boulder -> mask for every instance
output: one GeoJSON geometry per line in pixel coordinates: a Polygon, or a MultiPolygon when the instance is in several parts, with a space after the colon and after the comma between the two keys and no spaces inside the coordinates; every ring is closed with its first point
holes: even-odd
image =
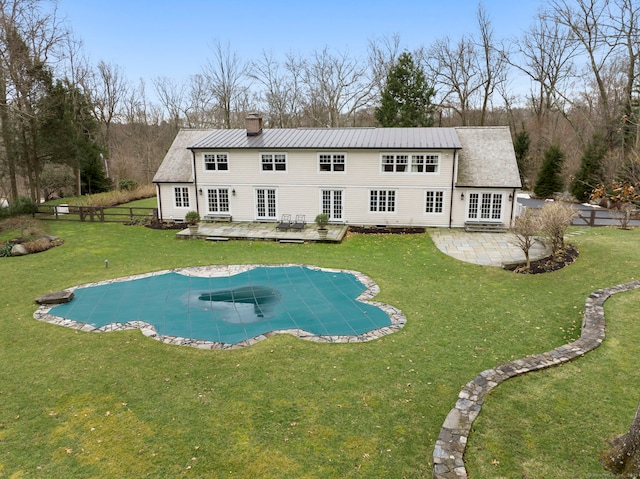
{"type": "Polygon", "coordinates": [[[21,244],[16,244],[12,247],[11,252],[11,256],[20,256],[29,254],[29,253],[25,247],[21,244]]]}
{"type": "Polygon", "coordinates": [[[63,291],[54,292],[46,294],[35,299],[36,304],[59,304],[66,303],[72,300],[74,296],[74,291],[67,291],[63,290],[63,291]]]}

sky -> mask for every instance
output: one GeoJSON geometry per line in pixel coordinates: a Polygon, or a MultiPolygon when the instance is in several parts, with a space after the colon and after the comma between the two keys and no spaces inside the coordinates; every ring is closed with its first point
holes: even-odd
{"type": "MultiPolygon", "coordinates": [[[[201,71],[209,59],[213,59],[212,46],[217,39],[243,60],[258,60],[264,52],[272,52],[277,59],[292,51],[305,57],[325,48],[365,59],[370,40],[398,35],[402,46],[410,51],[447,36],[455,42],[465,34],[477,33],[477,0],[328,0],[319,1],[299,0],[282,1],[270,0],[58,0],[58,13],[71,27],[76,38],[82,40],[85,54],[93,65],[101,61],[120,67],[126,78],[135,83],[142,77],[150,85],[152,78],[167,77],[181,81],[201,71]]],[[[482,0],[498,39],[516,37],[526,30],[545,0],[482,0]]]]}

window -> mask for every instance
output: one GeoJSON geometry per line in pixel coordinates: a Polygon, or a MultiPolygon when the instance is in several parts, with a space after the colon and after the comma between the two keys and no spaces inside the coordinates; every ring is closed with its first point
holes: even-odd
{"type": "Polygon", "coordinates": [[[502,215],[503,193],[469,193],[468,216],[469,219],[494,220],[502,220],[502,215]]]}
{"type": "Polygon", "coordinates": [[[179,208],[187,208],[190,206],[189,197],[189,191],[188,187],[175,187],[174,192],[175,206],[179,208]]]}
{"type": "Polygon", "coordinates": [[[262,153],[261,158],[262,171],[286,171],[286,153],[262,153]]]}
{"type": "Polygon", "coordinates": [[[229,213],[229,190],[221,188],[221,189],[207,189],[208,211],[210,213],[229,213]]]}
{"type": "Polygon", "coordinates": [[[408,162],[409,156],[404,154],[382,154],[382,172],[407,172],[408,162]]]}
{"type": "Polygon", "coordinates": [[[425,213],[443,213],[444,209],[444,191],[431,191],[426,191],[425,213]]]}
{"type": "Polygon", "coordinates": [[[327,214],[331,220],[343,220],[343,194],[342,190],[322,190],[322,213],[327,214]]]}
{"type": "Polygon", "coordinates": [[[277,216],[276,208],[277,204],[276,199],[276,189],[256,189],[256,210],[258,219],[275,219],[277,216]]]}
{"type": "Polygon", "coordinates": [[[370,190],[370,212],[395,212],[395,191],[391,190],[370,190]]]}
{"type": "Polygon", "coordinates": [[[345,170],[346,158],[345,154],[319,153],[319,171],[324,172],[344,172],[345,170]]]}
{"type": "Polygon", "coordinates": [[[415,155],[411,155],[411,172],[416,173],[438,173],[439,158],[439,154],[417,154],[415,155]]]}
{"type": "Polygon", "coordinates": [[[204,153],[204,166],[206,171],[228,171],[228,157],[227,153],[204,153]]]}

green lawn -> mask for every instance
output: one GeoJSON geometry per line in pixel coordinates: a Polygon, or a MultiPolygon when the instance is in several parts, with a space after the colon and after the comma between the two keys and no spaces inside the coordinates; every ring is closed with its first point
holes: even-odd
{"type": "MultiPolygon", "coordinates": [[[[593,290],[635,279],[640,256],[637,246],[640,232],[596,228],[571,240],[582,251],[578,262],[565,270],[545,275],[526,276],[460,262],[439,253],[427,235],[351,235],[341,244],[284,245],[272,242],[211,242],[175,240],[175,232],[115,224],[48,222],[49,231],[64,238],[65,245],[31,256],[0,259],[3,295],[0,304],[0,477],[127,477],[402,478],[431,477],[431,455],[438,432],[461,387],[481,371],[508,360],[549,350],[578,336],[585,297],[593,290]],[[363,271],[382,287],[377,299],[403,309],[409,321],[403,330],[374,342],[359,344],[316,344],[281,334],[244,350],[212,351],[165,345],[134,331],[101,334],[83,333],[33,320],[34,298],[45,293],[93,281],[177,267],[240,263],[298,263],[363,271]]],[[[478,420],[467,457],[471,477],[585,477],[603,472],[596,459],[607,437],[626,431],[639,400],[630,386],[639,380],[633,366],[637,351],[626,346],[640,330],[632,319],[639,293],[628,293],[612,298],[605,309],[610,326],[605,346],[573,364],[506,382],[490,395],[478,420]]]]}

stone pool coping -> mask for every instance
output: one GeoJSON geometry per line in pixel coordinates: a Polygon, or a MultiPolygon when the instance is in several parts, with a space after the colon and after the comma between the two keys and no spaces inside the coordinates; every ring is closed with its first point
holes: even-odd
{"type": "Polygon", "coordinates": [[[248,265],[217,265],[179,268],[123,277],[71,287],[63,291],[72,292],[77,289],[128,281],[165,274],[173,272],[187,276],[200,277],[223,277],[236,275],[260,267],[272,268],[279,267],[302,267],[317,271],[346,273],[354,276],[367,288],[356,299],[356,301],[375,306],[384,311],[389,317],[391,324],[360,335],[317,335],[301,329],[290,329],[273,331],[250,338],[237,343],[225,343],[158,334],[154,326],[144,321],[115,322],[101,327],[95,327],[89,324],[49,314],[49,312],[55,305],[42,305],[34,312],[34,318],[41,321],[87,332],[108,332],[135,329],[140,329],[144,335],[167,344],[187,346],[203,349],[220,350],[245,348],[276,334],[289,334],[297,338],[315,342],[332,343],[356,343],[374,340],[397,331],[406,324],[406,318],[402,311],[388,304],[371,301],[380,291],[379,286],[369,277],[361,272],[343,269],[322,268],[310,265],[294,264],[252,264],[248,265]]]}
{"type": "Polygon", "coordinates": [[[578,358],[600,346],[605,338],[606,325],[604,311],[604,303],[611,295],[640,288],[639,280],[595,291],[586,298],[580,339],[544,353],[512,361],[482,372],[464,386],[453,409],[448,414],[442,427],[433,452],[433,479],[468,479],[464,461],[464,456],[468,439],[472,425],[479,414],[485,399],[490,391],[506,380],[526,373],[543,369],[562,364],[578,358]]]}

